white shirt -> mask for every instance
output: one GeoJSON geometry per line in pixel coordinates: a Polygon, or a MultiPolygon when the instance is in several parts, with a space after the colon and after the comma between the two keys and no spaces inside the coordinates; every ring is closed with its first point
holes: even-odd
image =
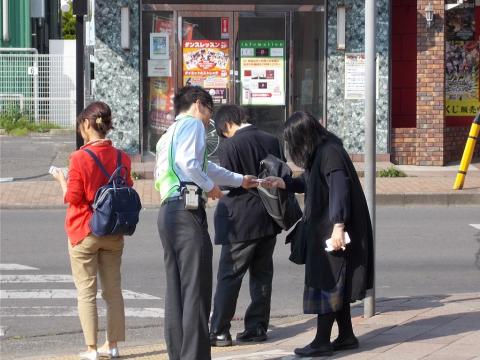
{"type": "MultiPolygon", "coordinates": [[[[196,184],[206,192],[210,192],[216,184],[220,186],[241,187],[243,180],[243,175],[232,172],[207,160],[206,172],[203,171],[204,166],[206,139],[206,135],[205,128],[201,120],[195,118],[188,115],[179,115],[177,118],[176,130],[172,140],[173,162],[173,168],[180,180],[186,182],[192,182],[196,184]]],[[[179,192],[172,195],[175,196],[179,195],[179,192]]]]}

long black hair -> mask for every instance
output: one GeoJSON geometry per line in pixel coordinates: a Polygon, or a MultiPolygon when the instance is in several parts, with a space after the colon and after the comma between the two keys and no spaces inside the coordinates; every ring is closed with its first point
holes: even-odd
{"type": "Polygon", "coordinates": [[[310,168],[316,150],[319,145],[330,139],[341,144],[341,140],[335,135],[324,128],[320,123],[310,112],[298,111],[291,115],[284,125],[284,136],[290,156],[295,164],[303,168],[310,168]]]}

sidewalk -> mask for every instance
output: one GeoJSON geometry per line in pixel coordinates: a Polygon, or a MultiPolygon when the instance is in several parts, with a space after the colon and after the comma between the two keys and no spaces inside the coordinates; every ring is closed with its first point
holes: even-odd
{"type": "MultiPolygon", "coordinates": [[[[451,189],[459,166],[435,167],[397,166],[395,167],[407,173],[408,177],[388,178],[377,177],[376,182],[377,195],[376,200],[378,205],[393,205],[397,206],[410,205],[480,205],[480,163],[470,165],[465,182],[464,189],[455,191],[451,189]]],[[[49,181],[20,181],[0,183],[0,208],[6,209],[19,208],[59,208],[63,207],[60,185],[53,180],[49,181]]],[[[141,197],[143,206],[147,208],[154,208],[159,206],[159,194],[153,189],[153,180],[135,180],[135,187],[141,197]]],[[[136,172],[141,174],[148,168],[148,163],[136,163],[133,167],[136,172]]],[[[363,173],[362,164],[355,164],[359,173],[363,173]]],[[[385,168],[389,163],[378,164],[377,168],[385,168]]],[[[215,202],[209,202],[209,206],[215,206],[215,202]]]]}
{"type": "MultiPolygon", "coordinates": [[[[480,293],[421,297],[383,299],[377,300],[377,315],[369,319],[365,319],[361,316],[363,309],[362,305],[352,308],[354,330],[360,342],[360,349],[338,353],[327,359],[338,359],[413,360],[417,359],[432,360],[480,360],[480,293]]],[[[281,359],[286,360],[297,359],[293,354],[293,348],[306,346],[315,336],[316,321],[314,316],[300,316],[293,318],[272,320],[271,330],[267,342],[253,345],[237,345],[227,348],[212,348],[212,358],[218,360],[251,359],[281,359]]],[[[164,343],[160,343],[121,348],[122,359],[168,359],[164,343]]],[[[39,357],[35,359],[54,359],[58,360],[77,359],[76,354],[60,357],[39,357]]],[[[332,339],[336,337],[335,328],[332,339]]]]}

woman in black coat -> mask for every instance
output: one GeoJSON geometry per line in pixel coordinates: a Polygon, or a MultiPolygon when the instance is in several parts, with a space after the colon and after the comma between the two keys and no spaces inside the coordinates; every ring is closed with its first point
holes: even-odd
{"type": "Polygon", "coordinates": [[[318,314],[317,333],[313,342],[302,348],[294,349],[297,355],[310,357],[332,355],[333,351],[358,348],[358,341],[353,332],[350,311],[350,303],[364,298],[367,289],[373,287],[373,244],[372,229],[368,209],[362,188],[354,167],[340,140],[333,134],[327,131],[311,114],[304,112],[295,112],[285,124],[284,135],[291,158],[296,165],[305,168],[304,174],[296,178],[267,178],[266,186],[273,186],[285,189],[290,192],[305,193],[304,219],[299,235],[306,242],[305,265],[305,285],[303,299],[304,314],[318,314]],[[334,321],[338,321],[339,337],[330,344],[330,335],[334,321]],[[331,237],[334,251],[327,252],[325,241],[331,237]],[[350,236],[351,243],[345,244],[346,232],[350,236]]]}

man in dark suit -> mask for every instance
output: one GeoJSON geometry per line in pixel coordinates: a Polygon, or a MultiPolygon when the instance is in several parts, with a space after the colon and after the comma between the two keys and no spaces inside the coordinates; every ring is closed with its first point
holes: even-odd
{"type": "MultiPolygon", "coordinates": [[[[210,331],[210,341],[212,346],[231,346],[230,323],[235,313],[236,304],[243,277],[248,269],[250,277],[250,289],[251,301],[244,318],[245,330],[237,335],[236,340],[242,342],[266,341],[270,315],[271,292],[273,273],[273,253],[277,235],[281,230],[266,211],[256,190],[233,189],[220,199],[216,209],[214,220],[215,230],[215,244],[222,244],[210,331]]],[[[246,113],[241,107],[234,105],[225,105],[218,110],[215,119],[215,125],[218,135],[224,138],[218,152],[221,166],[231,171],[258,176],[260,172],[260,162],[269,154],[283,159],[281,147],[277,138],[248,123],[246,113]]]]}

